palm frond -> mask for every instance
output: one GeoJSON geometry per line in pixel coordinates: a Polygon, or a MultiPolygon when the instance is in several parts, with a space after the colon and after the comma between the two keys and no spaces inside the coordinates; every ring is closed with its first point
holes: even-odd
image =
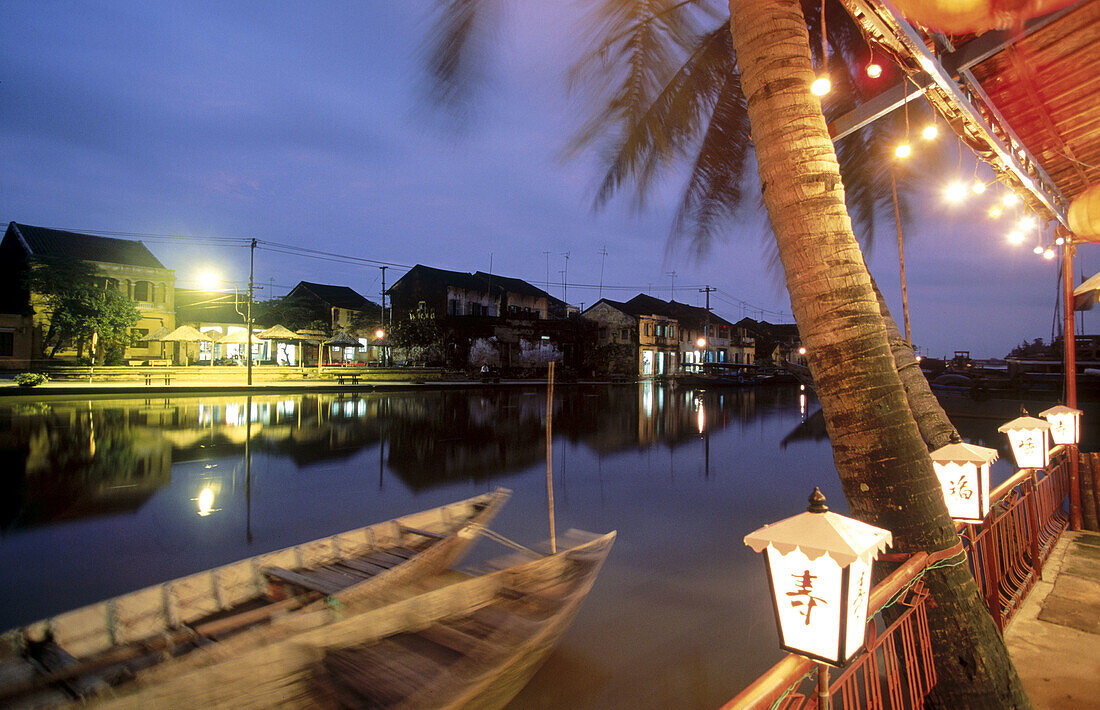
{"type": "Polygon", "coordinates": [[[485,78],[484,68],[488,61],[493,44],[492,33],[499,10],[499,0],[437,0],[436,9],[437,15],[422,51],[429,82],[429,96],[436,103],[457,113],[472,99],[476,88],[485,78]]]}

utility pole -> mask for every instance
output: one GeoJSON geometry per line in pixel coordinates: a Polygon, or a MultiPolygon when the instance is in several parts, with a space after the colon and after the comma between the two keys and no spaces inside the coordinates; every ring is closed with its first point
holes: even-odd
{"type": "MultiPolygon", "coordinates": [[[[247,325],[247,385],[251,386],[253,381],[252,376],[253,359],[252,350],[252,308],[254,284],[254,253],[257,245],[257,241],[254,237],[250,242],[250,269],[248,295],[247,313],[246,317],[247,325]]],[[[250,417],[252,412],[248,412],[246,416],[250,417]]]]}
{"type": "Polygon", "coordinates": [[[606,244],[601,249],[599,253],[601,254],[601,267],[599,287],[599,294],[598,298],[602,298],[602,289],[604,273],[604,264],[608,253],[606,249],[606,244]]]}
{"type": "Polygon", "coordinates": [[[570,252],[563,253],[565,261],[565,268],[563,272],[563,300],[568,306],[567,291],[567,281],[568,265],[568,261],[570,257],[570,252]]]}
{"type": "Polygon", "coordinates": [[[711,308],[709,301],[710,293],[718,289],[707,286],[703,289],[699,289],[699,292],[705,293],[706,299],[705,313],[704,335],[705,347],[703,357],[704,362],[707,361],[707,356],[709,352],[709,347],[710,343],[709,338],[709,317],[711,308]]]}
{"type": "MultiPolygon", "coordinates": [[[[381,327],[384,339],[388,338],[388,332],[386,324],[386,299],[385,272],[388,266],[384,265],[379,267],[381,271],[381,327]]],[[[388,353],[385,345],[383,345],[382,360],[382,367],[388,366],[388,353]]]]}

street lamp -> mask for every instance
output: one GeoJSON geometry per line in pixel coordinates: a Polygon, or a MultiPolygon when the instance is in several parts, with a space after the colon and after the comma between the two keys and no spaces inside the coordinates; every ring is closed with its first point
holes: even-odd
{"type": "MultiPolygon", "coordinates": [[[[782,648],[832,666],[844,666],[864,645],[871,580],[872,561],[893,542],[889,531],[828,511],[824,495],[815,487],[807,512],[758,529],[744,538],[744,543],[758,552],[764,551],[768,578],[782,648]]],[[[827,669],[819,664],[819,672],[829,673],[827,669]]]]}
{"type": "Polygon", "coordinates": [[[1049,463],[1049,443],[1048,432],[1051,428],[1050,422],[1030,416],[1021,416],[999,427],[998,431],[1007,435],[1018,467],[1022,469],[1037,469],[1046,468],[1049,463]]]}
{"type": "Polygon", "coordinates": [[[948,512],[952,519],[969,523],[981,523],[988,514],[990,507],[990,497],[989,493],[991,464],[998,459],[998,453],[995,449],[964,443],[951,443],[930,453],[934,469],[940,482],[948,512]]]}
{"type": "Polygon", "coordinates": [[[1053,443],[1060,445],[1075,445],[1079,443],[1080,429],[1080,419],[1083,411],[1062,405],[1057,405],[1040,413],[1041,417],[1045,418],[1051,425],[1050,432],[1053,443]]]}
{"type": "MultiPolygon", "coordinates": [[[[247,343],[246,348],[246,362],[247,384],[251,387],[252,381],[252,319],[251,315],[252,295],[252,280],[250,276],[248,299],[246,312],[242,313],[238,305],[239,293],[236,283],[220,278],[217,274],[208,271],[200,275],[199,280],[202,287],[207,290],[215,290],[217,284],[221,283],[232,285],[234,292],[234,307],[236,311],[245,321],[247,343]]],[[[213,347],[211,347],[211,358],[213,364],[213,347]]]]}

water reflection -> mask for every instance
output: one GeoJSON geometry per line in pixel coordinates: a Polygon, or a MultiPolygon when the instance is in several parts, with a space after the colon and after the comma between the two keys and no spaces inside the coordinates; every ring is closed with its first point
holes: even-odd
{"type": "MultiPolygon", "coordinates": [[[[199,570],[473,495],[499,483],[515,493],[492,527],[512,539],[529,545],[548,537],[544,388],[293,395],[289,396],[111,399],[14,405],[0,401],[0,526],[0,629],[199,570]]],[[[556,387],[553,408],[553,491],[557,529],[619,530],[615,551],[565,641],[512,707],[632,708],[645,707],[717,707],[779,657],[763,566],[740,537],[766,523],[800,512],[813,485],[821,485],[834,510],[845,511],[817,403],[795,386],[696,390],[644,385],[556,387]]],[[[963,434],[995,444],[995,427],[963,434]]],[[[502,552],[483,541],[474,553],[491,556],[502,552]]]]}
{"type": "MultiPolygon", "coordinates": [[[[156,490],[170,484],[173,465],[203,464],[194,498],[201,516],[214,513],[224,477],[218,467],[250,450],[243,465],[250,469],[252,455],[265,454],[289,459],[300,467],[352,458],[366,448],[379,446],[379,475],[384,468],[414,491],[460,481],[485,480],[528,468],[545,459],[544,391],[529,388],[491,391],[455,391],[209,398],[117,399],[0,406],[0,445],[8,473],[0,484],[0,526],[9,530],[81,517],[106,515],[140,507],[156,490]]],[[[645,449],[660,442],[674,448],[731,425],[789,407],[791,392],[779,388],[702,391],[669,388],[647,383],[636,386],[578,387],[554,399],[554,436],[602,454],[645,449]]],[[[250,472],[245,470],[245,486],[250,485],[250,472]]],[[[709,452],[703,465],[709,474],[709,452]]]]}

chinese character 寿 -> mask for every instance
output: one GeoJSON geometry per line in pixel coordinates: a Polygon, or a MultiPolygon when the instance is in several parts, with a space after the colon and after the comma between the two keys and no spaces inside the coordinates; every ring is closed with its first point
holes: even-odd
{"type": "Polygon", "coordinates": [[[810,625],[810,615],[813,607],[819,603],[825,603],[822,598],[813,596],[813,580],[817,577],[810,574],[809,570],[805,570],[802,574],[791,575],[796,581],[797,586],[794,591],[786,592],[787,596],[796,598],[791,599],[791,607],[797,607],[804,606],[801,612],[805,619],[805,624],[810,625]]]}

